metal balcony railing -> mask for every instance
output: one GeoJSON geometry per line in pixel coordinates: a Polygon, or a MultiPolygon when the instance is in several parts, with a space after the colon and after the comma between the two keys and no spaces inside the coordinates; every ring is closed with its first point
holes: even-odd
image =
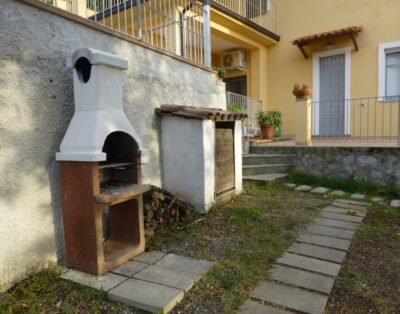
{"type": "Polygon", "coordinates": [[[190,61],[211,67],[211,60],[209,10],[209,5],[195,0],[38,0],[87,19],[91,21],[140,40],[166,51],[182,56],[190,61]]]}
{"type": "Polygon", "coordinates": [[[253,100],[246,96],[241,95],[230,92],[226,92],[227,111],[230,111],[246,113],[248,116],[243,123],[243,137],[249,138],[250,137],[254,137],[260,135],[260,129],[258,125],[257,118],[257,113],[262,110],[263,104],[261,100],[253,100]]]}
{"type": "Polygon", "coordinates": [[[379,144],[385,146],[393,146],[400,145],[400,95],[393,97],[382,97],[347,99],[338,99],[314,101],[312,107],[312,119],[313,143],[323,144],[324,143],[368,143],[379,144]]]}
{"type": "Polygon", "coordinates": [[[278,34],[278,10],[276,5],[272,1],[268,0],[214,0],[214,2],[218,3],[225,7],[231,11],[243,17],[269,31],[275,34],[278,34]]]}

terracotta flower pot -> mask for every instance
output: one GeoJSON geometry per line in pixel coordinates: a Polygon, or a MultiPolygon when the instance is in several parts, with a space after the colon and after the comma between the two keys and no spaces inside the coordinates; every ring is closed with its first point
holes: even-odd
{"type": "Polygon", "coordinates": [[[312,95],[312,89],[308,88],[304,88],[306,89],[295,90],[293,91],[293,95],[295,96],[297,100],[303,100],[311,97],[312,95]]]}
{"type": "Polygon", "coordinates": [[[275,126],[268,126],[266,127],[261,127],[262,138],[265,139],[269,139],[269,140],[273,139],[275,131],[275,126]]]}

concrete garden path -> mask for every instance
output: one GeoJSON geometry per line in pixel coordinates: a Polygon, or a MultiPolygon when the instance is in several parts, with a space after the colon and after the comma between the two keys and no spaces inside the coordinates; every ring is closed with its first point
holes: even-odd
{"type": "Polygon", "coordinates": [[[250,299],[246,301],[238,312],[242,314],[285,314],[296,312],[315,314],[320,314],[324,311],[326,304],[349,248],[353,237],[357,228],[367,213],[366,207],[369,203],[339,199],[334,201],[332,205],[322,209],[316,218],[296,240],[284,254],[273,266],[268,280],[262,282],[253,292],[250,299]]]}
{"type": "Polygon", "coordinates": [[[127,304],[142,310],[154,313],[167,313],[184,298],[185,294],[191,289],[195,282],[199,280],[211,267],[214,263],[203,260],[197,260],[186,257],[155,251],[142,254],[130,261],[101,276],[94,276],[74,270],[70,270],[62,275],[61,278],[85,285],[98,290],[102,290],[106,292],[109,299],[127,304]]]}

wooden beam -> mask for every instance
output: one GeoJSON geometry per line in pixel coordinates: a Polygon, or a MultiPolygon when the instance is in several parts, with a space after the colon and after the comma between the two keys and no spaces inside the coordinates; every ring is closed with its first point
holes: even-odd
{"type": "Polygon", "coordinates": [[[356,36],[353,32],[353,34],[351,34],[351,38],[355,47],[355,50],[358,51],[359,51],[359,49],[358,44],[356,40],[356,36]]]}
{"type": "Polygon", "coordinates": [[[298,47],[302,53],[306,60],[307,58],[308,60],[308,56],[305,50],[303,45],[298,45],[298,47]]]}

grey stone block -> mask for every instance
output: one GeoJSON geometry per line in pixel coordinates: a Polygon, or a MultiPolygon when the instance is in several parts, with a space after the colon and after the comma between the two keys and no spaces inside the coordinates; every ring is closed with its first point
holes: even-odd
{"type": "Polygon", "coordinates": [[[356,194],[352,194],[350,197],[353,199],[362,200],[360,199],[364,199],[367,197],[363,194],[355,193],[356,194]]]}
{"type": "Polygon", "coordinates": [[[134,275],[133,278],[155,283],[179,289],[184,290],[185,292],[189,291],[196,281],[200,279],[201,275],[178,271],[173,269],[165,268],[154,265],[150,265],[150,266],[139,272],[134,275]]]}
{"type": "Polygon", "coordinates": [[[306,234],[301,234],[297,239],[298,242],[302,242],[321,246],[347,251],[349,249],[351,242],[348,240],[340,239],[332,237],[322,235],[306,234]]]}
{"type": "Polygon", "coordinates": [[[366,207],[364,206],[363,206],[352,204],[338,202],[334,201],[336,202],[333,202],[333,206],[341,208],[349,209],[362,210],[366,211],[366,207]]]}
{"type": "Polygon", "coordinates": [[[334,219],[338,220],[351,222],[356,223],[361,223],[363,219],[362,217],[359,217],[355,215],[346,214],[334,213],[323,211],[320,213],[320,217],[325,218],[334,219]]]}
{"type": "Polygon", "coordinates": [[[325,194],[330,191],[328,190],[330,189],[323,187],[318,187],[316,188],[312,190],[311,189],[311,193],[318,194],[325,194]]]}
{"type": "Polygon", "coordinates": [[[298,288],[291,287],[265,281],[252,293],[252,297],[271,303],[283,306],[287,308],[306,313],[315,314],[321,314],[325,307],[328,297],[320,294],[311,292],[298,288]]]}
{"type": "Polygon", "coordinates": [[[329,262],[316,259],[312,258],[289,253],[285,253],[277,262],[281,264],[311,271],[327,275],[336,277],[340,270],[340,265],[329,262]]]}
{"type": "Polygon", "coordinates": [[[288,252],[290,252],[310,257],[324,260],[337,263],[342,263],[346,256],[346,252],[341,251],[334,249],[322,247],[306,243],[299,243],[295,242],[289,247],[288,252]]]}
{"type": "Polygon", "coordinates": [[[240,314],[293,314],[293,312],[289,312],[278,308],[267,305],[262,304],[248,299],[249,300],[246,300],[237,313],[240,314]]]}
{"type": "MultiPolygon", "coordinates": [[[[323,212],[328,212],[332,213],[343,214],[347,215],[348,213],[348,209],[344,208],[337,207],[333,206],[329,206],[320,211],[323,212]]],[[[363,217],[365,217],[367,213],[367,211],[363,210],[354,210],[354,216],[363,217]]]]}
{"type": "Polygon", "coordinates": [[[105,274],[101,276],[96,276],[85,273],[75,270],[71,270],[60,276],[63,279],[69,280],[98,290],[108,291],[113,288],[125,281],[128,278],[110,273],[105,274]]]}
{"type": "Polygon", "coordinates": [[[271,279],[277,281],[295,286],[312,290],[323,293],[329,295],[333,287],[335,280],[334,278],[306,271],[279,265],[275,265],[272,270],[271,275],[271,279]]]}
{"type": "Polygon", "coordinates": [[[167,253],[162,252],[158,251],[154,251],[150,252],[146,252],[139,255],[134,258],[133,260],[136,261],[149,264],[153,264],[155,263],[165,256],[166,256],[167,253]]]}
{"type": "Polygon", "coordinates": [[[298,185],[291,183],[288,183],[284,184],[284,185],[290,188],[294,188],[293,189],[298,185]]]}
{"type": "Polygon", "coordinates": [[[331,194],[331,195],[338,196],[344,196],[346,193],[344,191],[338,190],[334,190],[336,191],[332,191],[331,194]]]}
{"type": "Polygon", "coordinates": [[[374,197],[370,199],[372,200],[371,201],[375,203],[384,203],[384,199],[380,197],[374,197]]]}
{"type": "Polygon", "coordinates": [[[109,299],[114,301],[121,302],[139,309],[155,313],[168,313],[178,303],[184,298],[184,291],[177,289],[140,280],[134,279],[129,279],[110,291],[108,294],[109,299]]]}
{"type": "Polygon", "coordinates": [[[197,260],[187,257],[178,256],[174,254],[168,254],[154,265],[162,267],[168,268],[195,274],[203,275],[212,267],[213,263],[205,260],[197,260]]]}
{"type": "Polygon", "coordinates": [[[320,225],[314,224],[312,224],[307,227],[306,231],[309,233],[323,235],[339,238],[351,240],[354,235],[355,231],[342,229],[338,228],[320,225]]]}
{"type": "Polygon", "coordinates": [[[112,273],[128,277],[130,277],[148,266],[148,264],[135,261],[128,261],[122,265],[115,268],[111,270],[112,273]]]}
{"type": "Polygon", "coordinates": [[[305,192],[312,190],[312,187],[307,185],[301,185],[295,188],[296,191],[305,192]]]}
{"type": "Polygon", "coordinates": [[[364,202],[352,200],[346,199],[336,199],[333,201],[340,203],[355,205],[362,206],[366,206],[370,204],[368,202],[364,202]]]}
{"type": "Polygon", "coordinates": [[[390,204],[390,206],[396,208],[400,208],[400,200],[392,200],[390,204]]]}
{"type": "Polygon", "coordinates": [[[356,230],[358,225],[354,223],[330,219],[324,218],[317,218],[313,221],[317,224],[333,227],[345,229],[350,230],[356,230]]]}

